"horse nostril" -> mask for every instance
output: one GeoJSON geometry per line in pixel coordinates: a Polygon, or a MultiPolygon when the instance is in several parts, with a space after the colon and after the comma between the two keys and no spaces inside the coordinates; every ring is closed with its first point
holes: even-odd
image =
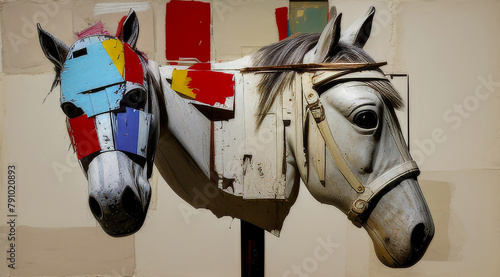
{"type": "Polygon", "coordinates": [[[413,247],[418,248],[422,247],[424,244],[424,240],[426,239],[428,231],[423,223],[418,223],[414,228],[411,235],[411,243],[413,247]]]}
{"type": "Polygon", "coordinates": [[[131,188],[127,186],[124,191],[122,195],[122,205],[125,211],[130,217],[135,218],[139,216],[142,209],[140,200],[136,195],[131,188]]]}
{"type": "Polygon", "coordinates": [[[102,210],[101,207],[97,201],[94,197],[90,196],[89,199],[89,203],[90,209],[93,214],[96,218],[101,218],[102,214],[102,210]]]}

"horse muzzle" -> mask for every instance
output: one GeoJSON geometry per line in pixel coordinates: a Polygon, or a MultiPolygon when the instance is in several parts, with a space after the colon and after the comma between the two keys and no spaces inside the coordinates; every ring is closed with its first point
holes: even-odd
{"type": "Polygon", "coordinates": [[[130,159],[125,153],[118,151],[111,151],[102,153],[95,157],[89,165],[88,176],[89,205],[92,213],[105,232],[111,236],[116,237],[131,235],[140,229],[145,220],[151,196],[151,188],[147,180],[145,169],[130,159]]]}
{"type": "Polygon", "coordinates": [[[377,256],[382,263],[389,267],[398,268],[403,268],[412,266],[421,259],[433,238],[435,229],[431,215],[417,181],[414,177],[402,181],[380,197],[380,198],[369,212],[369,216],[363,224],[373,242],[375,251],[377,256]]]}

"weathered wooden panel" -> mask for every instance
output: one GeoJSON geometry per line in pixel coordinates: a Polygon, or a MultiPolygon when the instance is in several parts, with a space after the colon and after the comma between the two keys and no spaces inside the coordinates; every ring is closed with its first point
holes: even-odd
{"type": "Polygon", "coordinates": [[[215,139],[214,150],[215,170],[219,176],[219,188],[229,193],[239,196],[243,196],[243,161],[245,154],[245,124],[244,109],[245,103],[243,95],[243,79],[242,75],[234,71],[235,85],[234,110],[235,108],[234,118],[226,121],[220,121],[214,122],[215,127],[214,132],[215,139]]]}
{"type": "MultiPolygon", "coordinates": [[[[236,196],[246,199],[287,199],[292,189],[286,189],[285,132],[282,113],[281,101],[279,98],[263,121],[260,127],[256,126],[256,118],[259,96],[256,85],[260,79],[260,74],[241,74],[238,70],[230,69],[223,70],[217,69],[218,73],[234,74],[234,115],[231,119],[210,122],[192,105],[198,103],[196,100],[183,98],[176,92],[171,89],[169,83],[164,83],[167,100],[167,109],[169,116],[169,126],[172,132],[204,171],[207,177],[217,182],[219,189],[236,196]]],[[[181,67],[162,67],[162,75],[168,79],[172,77],[173,70],[181,67]]],[[[205,106],[216,111],[217,108],[205,106]]]]}
{"type": "Polygon", "coordinates": [[[111,151],[115,150],[114,137],[111,118],[111,113],[105,113],[95,116],[95,125],[99,142],[100,147],[103,152],[107,151],[111,151]]]}
{"type": "MultiPolygon", "coordinates": [[[[203,172],[208,178],[210,175],[210,148],[211,122],[196,109],[193,105],[189,104],[192,100],[182,98],[173,91],[168,83],[164,81],[162,83],[164,90],[165,99],[168,116],[168,125],[170,130],[192,157],[203,172]]],[[[161,76],[168,78],[172,76],[173,67],[160,67],[161,76]]]]}
{"type": "Polygon", "coordinates": [[[283,193],[277,193],[284,190],[285,180],[283,169],[284,151],[284,130],[281,113],[280,101],[276,101],[274,105],[257,130],[256,118],[259,95],[256,85],[260,79],[261,75],[257,74],[244,74],[245,122],[245,155],[243,163],[244,181],[244,198],[253,199],[284,198],[283,193]]]}

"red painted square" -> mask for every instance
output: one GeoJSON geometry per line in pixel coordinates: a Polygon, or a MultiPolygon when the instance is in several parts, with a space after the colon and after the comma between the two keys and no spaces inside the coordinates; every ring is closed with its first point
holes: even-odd
{"type": "Polygon", "coordinates": [[[280,41],[288,37],[288,7],[281,7],[275,9],[275,13],[277,26],[278,27],[279,39],[280,41]]]}
{"type": "Polygon", "coordinates": [[[181,58],[195,58],[202,62],[210,61],[211,16],[210,3],[199,2],[195,1],[183,1],[173,0],[166,4],[166,56],[168,60],[178,60],[181,58]]]}
{"type": "Polygon", "coordinates": [[[88,118],[86,114],[75,118],[68,119],[68,130],[71,141],[75,150],[76,148],[77,158],[79,159],[83,158],[91,154],[101,150],[99,143],[95,126],[94,117],[88,118]]]}
{"type": "Polygon", "coordinates": [[[220,72],[216,72],[208,70],[189,70],[187,75],[190,80],[189,82],[189,86],[196,95],[195,100],[212,106],[218,103],[223,104],[226,102],[226,98],[234,96],[234,89],[235,83],[233,74],[231,74],[220,72]]]}
{"type": "Polygon", "coordinates": [[[125,68],[125,80],[134,83],[143,84],[144,77],[142,64],[138,55],[131,47],[128,43],[124,43],[125,68]]]}

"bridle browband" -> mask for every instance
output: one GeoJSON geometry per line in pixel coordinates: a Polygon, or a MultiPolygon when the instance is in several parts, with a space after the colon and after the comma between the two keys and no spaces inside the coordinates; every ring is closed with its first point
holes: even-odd
{"type": "Polygon", "coordinates": [[[345,70],[356,71],[374,69],[378,68],[387,64],[387,62],[383,62],[379,63],[317,63],[299,64],[283,65],[271,66],[251,67],[247,67],[240,70],[241,73],[249,73],[253,72],[264,73],[285,71],[304,72],[331,71],[347,71],[345,70]]]}
{"type": "MultiPolygon", "coordinates": [[[[332,64],[302,64],[278,66],[254,67],[242,69],[241,73],[250,72],[266,73],[283,71],[314,72],[314,75],[308,74],[302,74],[302,94],[305,107],[305,118],[312,117],[318,128],[324,141],[340,172],[358,195],[347,214],[348,217],[356,227],[361,227],[364,221],[363,214],[369,209],[370,203],[384,189],[398,180],[408,178],[419,174],[418,166],[412,159],[407,150],[402,138],[393,140],[403,158],[403,162],[387,171],[368,184],[363,184],[357,177],[342,154],[329,127],[320,97],[316,89],[335,82],[381,80],[388,81],[384,74],[378,68],[388,63],[382,63],[354,63],[332,64]]],[[[388,121],[389,129],[393,137],[400,136],[393,118],[384,104],[384,120],[388,121]]],[[[325,163],[316,163],[320,167],[317,172],[325,172],[325,163]]]]}

